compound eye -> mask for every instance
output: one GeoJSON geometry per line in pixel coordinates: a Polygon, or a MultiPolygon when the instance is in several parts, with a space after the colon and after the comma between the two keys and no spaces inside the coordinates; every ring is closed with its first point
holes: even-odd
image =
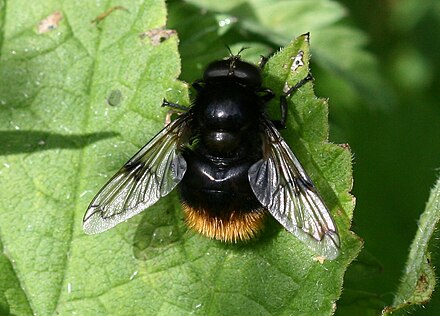
{"type": "Polygon", "coordinates": [[[237,81],[243,84],[255,87],[259,87],[263,84],[262,83],[261,73],[259,68],[249,63],[238,60],[235,62],[234,73],[235,78],[236,77],[237,81]]]}
{"type": "Polygon", "coordinates": [[[229,76],[230,70],[230,63],[229,59],[227,60],[223,60],[215,61],[209,64],[204,73],[203,78],[204,82],[209,82],[218,79],[226,78],[229,76]]]}
{"type": "Polygon", "coordinates": [[[241,61],[236,55],[226,60],[215,61],[208,65],[204,73],[203,80],[206,82],[218,82],[228,80],[234,81],[241,84],[252,87],[261,87],[262,81],[260,69],[254,65],[246,62],[241,61]]]}

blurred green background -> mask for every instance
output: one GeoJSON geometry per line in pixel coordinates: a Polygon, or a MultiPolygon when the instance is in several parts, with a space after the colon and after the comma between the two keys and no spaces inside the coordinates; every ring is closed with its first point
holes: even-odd
{"type": "MultiPolygon", "coordinates": [[[[243,53],[245,59],[257,60],[259,55],[267,55],[302,33],[311,31],[312,67],[317,95],[330,99],[331,142],[348,143],[352,149],[354,165],[354,193],[357,201],[352,230],[363,238],[365,243],[363,252],[347,273],[342,299],[339,303],[338,315],[349,315],[362,310],[364,314],[376,314],[387,304],[391,304],[407,258],[409,246],[416,232],[418,220],[437,176],[440,163],[440,106],[440,81],[440,1],[419,0],[387,1],[234,1],[225,0],[218,3],[206,1],[169,1],[168,27],[178,30],[182,60],[182,79],[191,83],[210,60],[227,56],[226,43],[236,52],[240,47],[251,47],[243,53]],[[353,306],[359,307],[355,312],[353,306]]],[[[416,310],[418,315],[434,315],[440,306],[440,295],[434,294],[432,302],[416,310]]],[[[434,252],[434,263],[440,263],[434,252]]]]}

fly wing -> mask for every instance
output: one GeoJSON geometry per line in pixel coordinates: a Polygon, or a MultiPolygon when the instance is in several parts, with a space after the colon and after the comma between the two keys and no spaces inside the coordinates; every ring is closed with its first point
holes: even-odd
{"type": "Polygon", "coordinates": [[[319,195],[313,183],[289,147],[273,124],[265,118],[263,122],[264,138],[263,158],[250,167],[248,176],[252,190],[259,201],[287,230],[307,245],[318,254],[331,260],[336,258],[339,253],[340,241],[336,226],[325,204],[319,195]]]}
{"type": "Polygon", "coordinates": [[[155,203],[162,197],[170,193],[182,179],[186,171],[187,165],[180,151],[182,136],[186,131],[189,114],[184,114],[161,130],[157,135],[134,155],[102,188],[90,204],[83,220],[83,229],[88,234],[93,234],[103,232],[132,217],[155,203]]]}

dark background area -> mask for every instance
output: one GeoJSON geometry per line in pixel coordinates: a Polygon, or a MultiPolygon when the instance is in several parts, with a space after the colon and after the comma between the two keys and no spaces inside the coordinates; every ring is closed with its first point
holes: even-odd
{"type": "MultiPolygon", "coordinates": [[[[358,289],[377,294],[384,302],[389,303],[401,277],[408,252],[408,248],[417,230],[417,221],[427,201],[430,190],[438,175],[440,151],[439,63],[440,41],[440,4],[433,1],[422,2],[408,1],[395,2],[391,1],[342,1],[350,9],[350,20],[367,33],[370,39],[367,49],[372,52],[378,61],[380,73],[390,86],[396,99],[394,105],[382,111],[371,109],[362,102],[346,111],[342,111],[335,105],[335,111],[331,111],[331,118],[341,132],[336,141],[348,140],[354,154],[354,193],[357,198],[357,204],[354,218],[353,230],[365,239],[365,252],[372,254],[382,266],[381,270],[359,282],[348,283],[358,289]]],[[[436,315],[440,306],[439,294],[435,292],[432,301],[423,308],[417,309],[417,315],[436,315]]],[[[434,266],[440,263],[436,253],[438,249],[433,250],[434,266]]]]}

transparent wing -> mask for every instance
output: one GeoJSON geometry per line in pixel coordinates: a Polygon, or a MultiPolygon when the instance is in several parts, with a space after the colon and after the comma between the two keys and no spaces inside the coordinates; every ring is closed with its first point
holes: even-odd
{"type": "Polygon", "coordinates": [[[91,234],[99,233],[109,229],[121,222],[139,213],[156,202],[162,197],[170,193],[182,179],[187,167],[186,162],[180,153],[179,148],[187,126],[189,115],[184,114],[163,129],[122,167],[102,188],[90,204],[83,220],[83,228],[86,233],[91,234]]]}
{"type": "Polygon", "coordinates": [[[250,184],[255,195],[262,205],[291,233],[310,247],[318,254],[331,260],[337,257],[339,253],[340,241],[336,226],[327,208],[318,193],[314,185],[297,159],[271,121],[265,119],[263,123],[265,132],[264,139],[264,158],[252,165],[248,172],[250,184]]]}

